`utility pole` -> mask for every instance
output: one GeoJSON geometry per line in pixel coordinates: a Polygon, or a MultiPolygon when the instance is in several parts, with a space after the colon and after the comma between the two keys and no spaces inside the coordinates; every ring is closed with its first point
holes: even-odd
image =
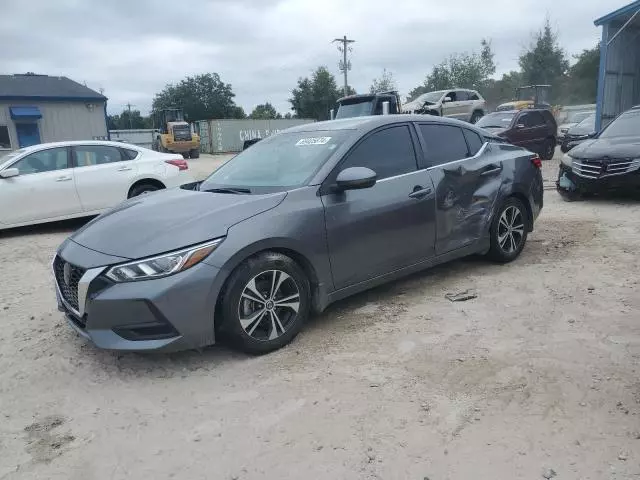
{"type": "Polygon", "coordinates": [[[339,42],[338,49],[343,55],[343,59],[339,63],[339,69],[343,72],[344,76],[344,96],[348,96],[348,86],[347,73],[351,68],[351,63],[347,57],[347,52],[353,51],[349,45],[356,42],[354,41],[356,40],[348,39],[346,35],[342,38],[338,38],[334,39],[332,43],[339,42]]]}
{"type": "Polygon", "coordinates": [[[127,103],[126,106],[128,110],[129,124],[130,130],[132,130],[132,123],[131,108],[132,106],[136,106],[129,103],[127,103]]]}

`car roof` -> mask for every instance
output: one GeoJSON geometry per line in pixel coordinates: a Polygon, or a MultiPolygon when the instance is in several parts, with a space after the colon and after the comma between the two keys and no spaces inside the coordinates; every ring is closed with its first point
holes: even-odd
{"type": "Polygon", "coordinates": [[[474,128],[472,124],[451,118],[428,115],[410,114],[394,114],[392,115],[382,115],[355,117],[311,123],[292,127],[283,131],[288,133],[322,131],[356,130],[361,132],[372,130],[381,126],[389,125],[406,122],[425,122],[456,125],[474,128]]]}
{"type": "Polygon", "coordinates": [[[143,147],[135,145],[121,142],[98,140],[86,140],[84,141],[71,141],[51,142],[38,144],[27,147],[24,147],[20,149],[26,153],[33,152],[45,149],[59,147],[64,147],[78,145],[98,145],[120,147],[124,147],[139,150],[143,147]]]}

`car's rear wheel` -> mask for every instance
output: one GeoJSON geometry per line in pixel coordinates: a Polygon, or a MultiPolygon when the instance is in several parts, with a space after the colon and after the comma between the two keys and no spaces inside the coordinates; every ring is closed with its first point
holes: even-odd
{"type": "Polygon", "coordinates": [[[501,263],[506,263],[515,260],[520,254],[526,243],[529,223],[528,212],[522,201],[515,197],[511,197],[505,201],[494,218],[490,232],[490,247],[489,256],[494,260],[501,263]]]}
{"type": "Polygon", "coordinates": [[[546,160],[550,160],[553,159],[555,152],[555,141],[550,138],[545,140],[542,150],[541,155],[542,159],[546,160]]]}
{"type": "Polygon", "coordinates": [[[310,305],[310,288],[307,276],[297,263],[287,256],[273,252],[266,252],[243,262],[232,274],[224,290],[222,301],[222,315],[223,329],[232,344],[245,352],[253,354],[263,354],[280,348],[289,343],[299,332],[309,315],[310,305]]]}
{"type": "Polygon", "coordinates": [[[143,183],[133,186],[130,191],[128,198],[130,198],[156,191],[162,188],[157,185],[149,183],[143,183]]]}
{"type": "Polygon", "coordinates": [[[470,123],[474,124],[478,122],[483,116],[482,112],[478,111],[474,111],[471,117],[470,122],[470,123]]]}

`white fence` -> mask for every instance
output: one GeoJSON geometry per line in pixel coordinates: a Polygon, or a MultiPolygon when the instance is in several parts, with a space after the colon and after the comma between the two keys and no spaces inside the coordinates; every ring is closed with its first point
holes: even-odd
{"type": "Polygon", "coordinates": [[[131,130],[110,130],[109,132],[111,141],[120,141],[151,149],[153,141],[153,129],[135,129],[131,130]]]}

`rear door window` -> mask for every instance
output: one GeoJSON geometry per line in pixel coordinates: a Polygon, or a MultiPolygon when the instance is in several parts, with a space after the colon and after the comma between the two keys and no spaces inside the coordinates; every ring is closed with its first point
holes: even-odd
{"type": "Polygon", "coordinates": [[[465,137],[461,128],[456,126],[436,124],[419,124],[419,130],[423,138],[426,149],[426,156],[429,166],[435,166],[463,159],[468,157],[469,153],[465,137]]]}
{"type": "Polygon", "coordinates": [[[75,159],[75,165],[78,167],[92,166],[113,163],[122,161],[123,157],[120,149],[116,147],[105,145],[82,145],[74,147],[75,159]]]}
{"type": "Polygon", "coordinates": [[[468,129],[463,129],[464,136],[467,142],[469,150],[469,156],[475,156],[482,146],[484,142],[480,135],[475,132],[468,129]]]}

